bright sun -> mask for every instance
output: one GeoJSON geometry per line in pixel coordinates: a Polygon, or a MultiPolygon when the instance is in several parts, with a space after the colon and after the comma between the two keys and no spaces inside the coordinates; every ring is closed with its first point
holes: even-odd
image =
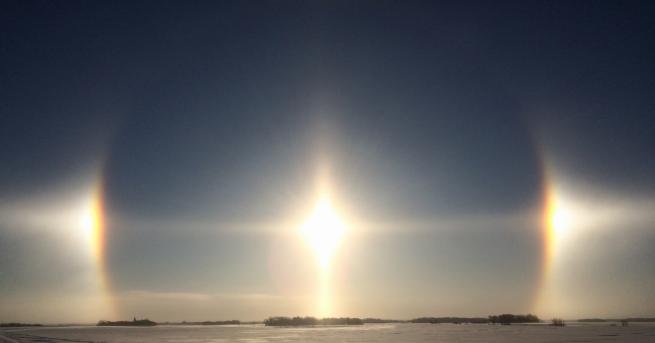
{"type": "Polygon", "coordinates": [[[558,208],[553,212],[551,221],[553,229],[558,236],[561,236],[566,233],[570,225],[571,220],[570,215],[566,209],[562,208],[558,208]]]}
{"type": "Polygon", "coordinates": [[[565,236],[570,229],[572,225],[572,216],[570,206],[561,199],[561,197],[554,197],[551,201],[550,208],[551,206],[549,222],[550,220],[550,227],[555,238],[561,239],[565,236]]]}
{"type": "Polygon", "coordinates": [[[323,269],[327,268],[329,263],[330,258],[338,244],[345,230],[345,226],[333,209],[330,202],[327,198],[321,198],[312,216],[302,227],[302,232],[305,238],[312,247],[317,255],[320,264],[323,269]]]}

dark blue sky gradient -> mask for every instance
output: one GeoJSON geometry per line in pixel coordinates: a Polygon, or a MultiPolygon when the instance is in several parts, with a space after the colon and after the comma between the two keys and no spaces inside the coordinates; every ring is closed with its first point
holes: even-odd
{"type": "MultiPolygon", "coordinates": [[[[442,207],[457,211],[514,207],[534,200],[540,178],[534,131],[543,130],[575,170],[603,181],[653,189],[649,176],[655,167],[649,148],[653,141],[653,99],[653,25],[646,8],[635,3],[609,4],[473,4],[430,6],[423,3],[347,3],[177,4],[143,3],[131,5],[38,2],[9,5],[3,10],[3,157],[11,168],[3,169],[3,188],[18,191],[70,175],[98,154],[108,154],[107,176],[113,205],[127,211],[185,210],[185,202],[220,189],[227,202],[248,200],[241,187],[259,178],[258,196],[295,191],[307,177],[312,151],[307,151],[318,121],[336,125],[341,156],[333,156],[349,189],[377,199],[375,188],[399,183],[397,196],[412,207],[425,212],[442,207]]],[[[256,207],[239,214],[249,216],[256,207]]]]}

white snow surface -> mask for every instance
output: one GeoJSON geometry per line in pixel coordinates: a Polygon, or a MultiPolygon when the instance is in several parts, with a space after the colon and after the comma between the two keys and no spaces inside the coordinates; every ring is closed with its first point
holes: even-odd
{"type": "Polygon", "coordinates": [[[636,323],[626,327],[616,326],[609,323],[595,324],[570,324],[564,327],[556,327],[545,325],[516,325],[506,326],[478,324],[461,325],[449,324],[419,324],[394,323],[390,324],[368,324],[361,326],[304,327],[295,328],[287,327],[268,327],[261,325],[217,326],[170,326],[162,325],[154,327],[96,327],[92,326],[66,327],[18,328],[0,330],[0,343],[30,342],[53,343],[74,342],[97,343],[109,343],[122,342],[126,343],[175,342],[211,343],[220,342],[415,342],[566,342],[655,342],[655,325],[648,323],[636,323]]]}

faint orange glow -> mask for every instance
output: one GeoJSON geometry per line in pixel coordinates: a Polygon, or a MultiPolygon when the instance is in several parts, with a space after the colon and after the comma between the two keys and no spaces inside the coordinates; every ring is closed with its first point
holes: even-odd
{"type": "Polygon", "coordinates": [[[542,225],[543,249],[541,277],[538,291],[538,295],[535,302],[536,309],[543,311],[549,311],[556,312],[559,303],[558,300],[557,284],[553,281],[554,268],[558,260],[562,259],[565,246],[570,239],[573,232],[574,226],[578,226],[583,218],[580,214],[577,202],[573,202],[564,194],[551,178],[547,179],[544,189],[544,194],[542,218],[542,225]]]}
{"type": "Polygon", "coordinates": [[[542,252],[540,283],[538,286],[537,296],[535,299],[534,307],[538,310],[542,311],[546,308],[552,307],[552,298],[551,271],[554,261],[556,245],[558,240],[559,231],[562,231],[566,221],[567,216],[562,208],[558,195],[550,179],[545,179],[541,229],[542,235],[542,252]]]}
{"type": "Polygon", "coordinates": [[[115,315],[115,311],[108,279],[108,274],[106,269],[105,252],[105,230],[106,220],[104,212],[104,208],[102,180],[98,179],[95,183],[84,206],[81,217],[81,226],[91,258],[95,266],[96,280],[100,297],[98,306],[103,310],[100,310],[112,319],[115,315]]]}
{"type": "Polygon", "coordinates": [[[319,267],[317,276],[316,303],[315,315],[322,317],[333,315],[334,301],[332,291],[332,272],[330,266],[331,261],[347,229],[345,223],[337,213],[329,196],[327,177],[323,173],[319,179],[320,183],[318,201],[311,215],[302,226],[300,231],[302,236],[312,249],[317,258],[319,267]]]}
{"type": "Polygon", "coordinates": [[[318,302],[317,315],[321,317],[327,317],[333,314],[332,312],[333,302],[331,291],[330,273],[324,269],[320,272],[319,279],[318,302]]]}

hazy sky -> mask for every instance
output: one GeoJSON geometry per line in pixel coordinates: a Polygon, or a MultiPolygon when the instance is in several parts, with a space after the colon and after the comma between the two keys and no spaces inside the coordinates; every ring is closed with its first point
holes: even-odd
{"type": "Polygon", "coordinates": [[[84,322],[144,315],[154,320],[262,319],[270,315],[314,315],[321,282],[329,282],[330,315],[405,318],[446,315],[484,316],[503,312],[532,312],[544,317],[655,316],[655,27],[655,7],[652,2],[452,2],[348,1],[187,3],[162,1],[130,3],[23,1],[0,4],[0,321],[84,322]],[[322,280],[316,257],[299,231],[316,206],[322,181],[329,185],[330,200],[346,228],[330,262],[329,281],[322,280]],[[103,200],[104,228],[99,248],[90,248],[83,223],[90,198],[103,200]],[[567,225],[549,244],[543,233],[548,189],[556,195],[567,225]]]}

